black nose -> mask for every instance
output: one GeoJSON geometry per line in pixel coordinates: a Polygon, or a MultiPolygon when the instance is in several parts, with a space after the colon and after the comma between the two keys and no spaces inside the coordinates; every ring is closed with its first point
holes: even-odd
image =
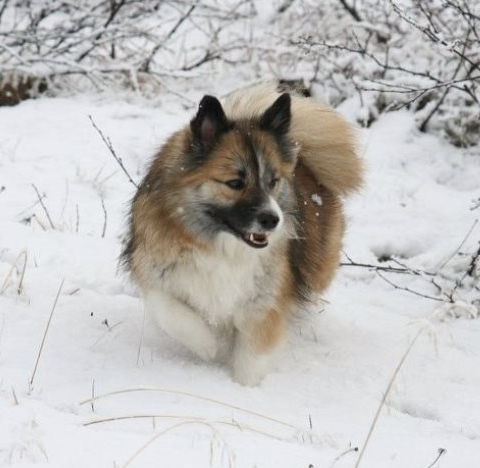
{"type": "Polygon", "coordinates": [[[259,224],[266,230],[273,230],[278,224],[280,220],[278,216],[275,213],[268,211],[267,212],[263,212],[259,214],[257,219],[258,219],[259,224]]]}

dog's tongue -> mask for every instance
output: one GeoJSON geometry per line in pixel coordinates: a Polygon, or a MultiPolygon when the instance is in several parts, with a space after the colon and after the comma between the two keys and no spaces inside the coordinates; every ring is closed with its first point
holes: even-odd
{"type": "Polygon", "coordinates": [[[267,235],[263,233],[256,233],[248,232],[244,234],[245,239],[255,244],[262,245],[268,244],[267,235]]]}

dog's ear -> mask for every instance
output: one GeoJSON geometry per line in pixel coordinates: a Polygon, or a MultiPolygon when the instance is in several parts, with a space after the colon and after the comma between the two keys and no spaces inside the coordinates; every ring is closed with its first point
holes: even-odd
{"type": "Polygon", "coordinates": [[[218,99],[212,96],[205,95],[200,102],[198,110],[196,115],[190,124],[193,135],[194,143],[198,144],[203,151],[211,150],[221,134],[229,130],[231,126],[218,99]]]}
{"type": "Polygon", "coordinates": [[[291,98],[289,93],[282,93],[276,100],[264,113],[260,120],[260,128],[270,131],[279,136],[283,136],[287,134],[290,126],[291,116],[291,98]]]}

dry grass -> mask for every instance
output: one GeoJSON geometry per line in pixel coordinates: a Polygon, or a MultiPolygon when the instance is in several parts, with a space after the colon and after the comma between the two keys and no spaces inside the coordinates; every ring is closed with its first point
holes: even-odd
{"type": "MultiPolygon", "coordinates": [[[[212,422],[208,422],[205,420],[187,420],[176,423],[170,426],[153,436],[138,449],[125,463],[120,466],[120,468],[126,468],[142,453],[150,446],[159,439],[173,430],[190,425],[201,425],[211,429],[216,439],[221,439],[228,455],[228,468],[234,468],[234,454],[230,451],[228,446],[212,422]]],[[[210,448],[210,457],[212,462],[213,454],[213,439],[210,448]]]]}
{"type": "Polygon", "coordinates": [[[30,390],[33,389],[33,385],[37,370],[42,353],[45,344],[46,338],[50,325],[58,300],[64,284],[64,279],[62,279],[55,298],[51,311],[43,336],[40,347],[38,352],[37,357],[32,375],[30,379],[29,384],[30,390]]]}
{"type": "Polygon", "coordinates": [[[298,427],[290,423],[244,408],[219,400],[202,396],[188,392],[162,388],[134,388],[132,389],[127,389],[110,392],[90,398],[79,403],[81,405],[90,404],[95,401],[112,396],[130,393],[143,392],[156,392],[168,394],[179,395],[207,402],[232,409],[272,422],[279,424],[283,426],[298,430],[298,427]]]}
{"type": "Polygon", "coordinates": [[[0,295],[3,295],[8,288],[10,283],[10,280],[15,270],[19,276],[19,281],[17,287],[17,294],[20,295],[23,291],[23,283],[28,259],[28,255],[27,251],[22,251],[17,257],[11,267],[9,271],[5,277],[0,290],[0,295]],[[20,269],[18,267],[19,262],[23,259],[23,263],[20,269]]]}
{"type": "Polygon", "coordinates": [[[430,324],[427,324],[418,330],[418,331],[414,337],[410,342],[408,346],[397,365],[389,381],[380,403],[370,426],[367,436],[363,445],[361,449],[356,463],[354,467],[355,468],[359,467],[374,430],[377,424],[381,411],[385,405],[386,400],[401,369],[406,359],[410,353],[414,345],[419,337],[423,332],[430,324]]]}

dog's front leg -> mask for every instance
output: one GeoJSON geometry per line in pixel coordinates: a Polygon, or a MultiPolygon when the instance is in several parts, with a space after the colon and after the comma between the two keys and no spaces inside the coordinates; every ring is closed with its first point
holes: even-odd
{"type": "Polygon", "coordinates": [[[181,343],[187,348],[202,359],[206,361],[214,359],[217,353],[217,343],[215,337],[204,320],[187,305],[177,299],[162,291],[152,290],[145,295],[145,304],[147,313],[154,317],[161,328],[170,336],[181,343]]]}
{"type": "Polygon", "coordinates": [[[261,319],[252,322],[248,321],[236,324],[237,331],[233,356],[233,367],[234,379],[243,385],[254,386],[259,384],[268,371],[272,359],[280,344],[285,333],[285,320],[283,314],[274,309],[270,309],[261,319]]]}

